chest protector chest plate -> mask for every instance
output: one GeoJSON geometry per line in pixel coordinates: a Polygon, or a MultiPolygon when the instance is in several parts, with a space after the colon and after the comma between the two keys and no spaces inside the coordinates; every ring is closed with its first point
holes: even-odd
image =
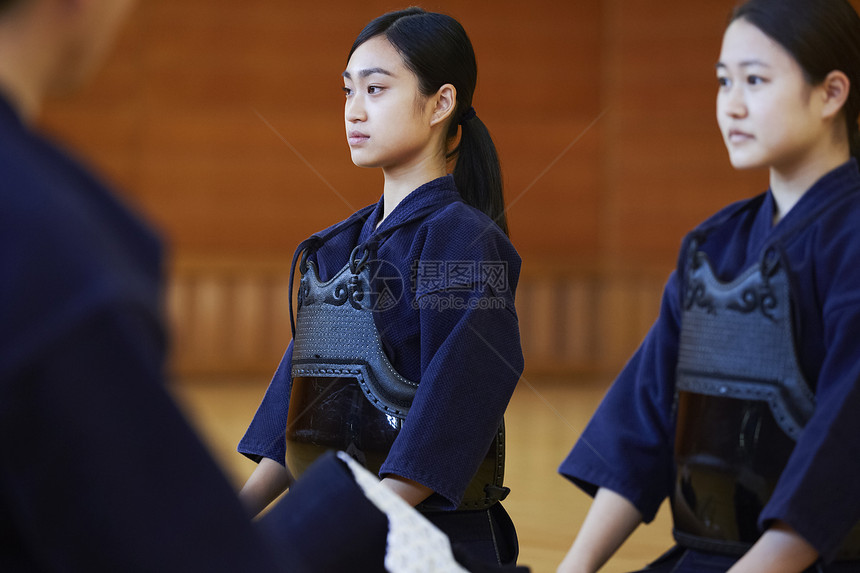
{"type": "MultiPolygon", "coordinates": [[[[772,494],[796,442],[815,408],[815,399],[801,372],[795,350],[788,274],[775,249],[768,250],[762,260],[729,284],[716,279],[705,253],[697,252],[689,262],[685,286],[677,375],[676,483],[672,501],[676,540],[684,546],[725,553],[742,554],[759,538],[758,517],[772,494]]],[[[856,526],[846,546],[859,547],[856,526]]]]}
{"type": "MultiPolygon", "coordinates": [[[[286,435],[286,463],[293,475],[299,477],[325,450],[344,450],[374,473],[378,473],[409,412],[418,384],[403,377],[395,369],[385,353],[373,316],[373,303],[378,300],[372,292],[370,266],[366,260],[357,260],[355,251],[350,262],[329,281],[322,283],[312,262],[302,264],[292,362],[292,385],[286,435]]],[[[460,509],[484,509],[503,498],[507,490],[503,487],[504,453],[504,427],[503,423],[477,473],[469,484],[460,509]]],[[[419,507],[426,510],[433,509],[429,501],[419,507]]]]}

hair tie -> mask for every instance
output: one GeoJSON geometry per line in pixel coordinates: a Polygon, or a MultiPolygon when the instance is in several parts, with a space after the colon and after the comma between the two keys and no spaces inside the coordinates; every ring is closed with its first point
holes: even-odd
{"type": "Polygon", "coordinates": [[[470,120],[477,116],[474,107],[469,107],[469,109],[464,112],[461,117],[459,123],[463,125],[470,120]]]}

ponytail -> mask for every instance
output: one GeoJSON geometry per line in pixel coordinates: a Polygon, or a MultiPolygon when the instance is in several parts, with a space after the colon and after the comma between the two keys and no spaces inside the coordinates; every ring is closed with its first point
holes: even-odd
{"type": "Polygon", "coordinates": [[[463,117],[460,142],[454,153],[457,157],[453,175],[456,186],[465,202],[486,214],[498,225],[505,234],[509,235],[504,202],[502,174],[496,149],[488,130],[482,121],[473,114],[471,118],[463,117]]]}
{"type": "Polygon", "coordinates": [[[450,120],[447,136],[449,142],[456,140],[458,126],[462,127],[459,144],[448,156],[457,158],[453,174],[456,187],[466,203],[484,212],[508,235],[508,230],[503,199],[501,170],[496,150],[487,128],[475,115],[472,100],[477,80],[477,66],[472,45],[465,31],[459,22],[447,15],[426,12],[420,8],[413,7],[382,15],[370,22],[361,32],[350,50],[349,57],[362,43],[381,34],[395,47],[402,57],[405,65],[416,75],[421,93],[426,96],[434,94],[445,84],[454,85],[457,95],[455,117],[450,120]]]}

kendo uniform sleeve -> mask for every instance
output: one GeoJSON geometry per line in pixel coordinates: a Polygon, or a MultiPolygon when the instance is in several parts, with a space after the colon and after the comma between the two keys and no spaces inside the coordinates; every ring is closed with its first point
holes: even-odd
{"type": "MultiPolygon", "coordinates": [[[[857,485],[860,471],[860,346],[860,236],[857,232],[857,222],[860,213],[855,200],[849,209],[844,206],[831,210],[827,219],[817,226],[817,240],[803,249],[816,259],[795,263],[796,268],[806,263],[817,284],[824,327],[825,357],[817,379],[815,411],[800,437],[772,496],[760,515],[760,525],[764,527],[775,518],[785,521],[818,550],[827,562],[834,558],[844,537],[860,518],[860,490],[857,485]]],[[[800,304],[810,306],[816,304],[814,297],[808,296],[800,304]]]]}
{"type": "Polygon", "coordinates": [[[470,207],[457,202],[439,217],[448,223],[430,222],[418,266],[429,265],[444,273],[440,282],[423,284],[419,275],[414,299],[420,313],[421,373],[418,388],[409,413],[379,474],[393,474],[414,480],[432,489],[441,509],[454,509],[460,504],[467,485],[477,470],[502,422],[503,415],[523,368],[517,317],[513,302],[521,261],[507,239],[488,218],[476,219],[470,207]],[[501,277],[487,271],[492,268],[505,270],[501,277]]]}
{"type": "Polygon", "coordinates": [[[264,457],[285,465],[286,446],[285,439],[290,394],[292,386],[291,369],[293,342],[291,341],[272,379],[249,427],[238,445],[238,451],[257,463],[264,457]]]}
{"type": "Polygon", "coordinates": [[[673,272],[664,290],[659,317],[636,352],[611,387],[571,451],[559,468],[560,472],[593,497],[599,487],[610,489],[630,501],[643,516],[646,523],[653,520],[661,504],[673,488],[674,396],[675,366],[677,362],[680,316],[678,275],[673,272]]]}

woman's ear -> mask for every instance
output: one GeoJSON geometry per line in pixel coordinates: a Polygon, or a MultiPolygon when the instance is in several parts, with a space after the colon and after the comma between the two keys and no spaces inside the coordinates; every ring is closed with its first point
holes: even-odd
{"type": "Polygon", "coordinates": [[[434,126],[447,120],[453,112],[456,106],[456,88],[451,84],[443,84],[431,99],[434,103],[434,107],[430,125],[434,126]]]}
{"type": "Polygon", "coordinates": [[[838,70],[834,70],[827,75],[821,85],[823,89],[823,98],[822,117],[826,118],[830,118],[836,115],[843,109],[849,95],[851,87],[850,80],[844,72],[838,70]]]}

